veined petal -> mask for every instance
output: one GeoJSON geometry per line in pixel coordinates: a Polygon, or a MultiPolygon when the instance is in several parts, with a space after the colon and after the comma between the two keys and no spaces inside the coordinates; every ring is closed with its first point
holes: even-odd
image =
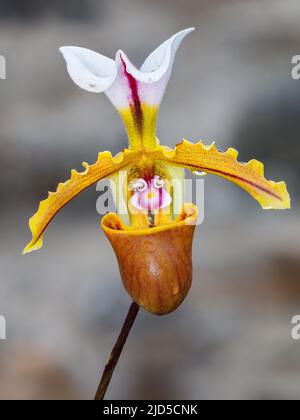
{"type": "Polygon", "coordinates": [[[251,160],[247,163],[241,163],[237,161],[238,153],[235,149],[230,148],[225,152],[218,151],[214,143],[210,146],[206,146],[200,141],[197,145],[185,140],[176,146],[175,150],[170,151],[158,146],[155,152],[154,150],[147,153],[153,159],[166,161],[174,165],[178,165],[189,169],[193,172],[197,171],[215,174],[228,180],[236,184],[245,190],[255,199],[259,202],[263,209],[290,209],[290,197],[284,182],[276,182],[267,180],[264,175],[264,165],[260,162],[256,160],[251,160]]]}
{"type": "MultiPolygon", "coordinates": [[[[124,52],[120,50],[116,56],[116,62],[118,69],[118,78],[127,84],[127,101],[129,97],[129,104],[133,105],[135,93],[132,88],[132,81],[128,80],[128,74],[136,81],[139,98],[142,102],[152,106],[159,106],[169,79],[177,50],[183,40],[195,28],[188,28],[176,34],[159,46],[156,50],[151,53],[145,61],[139,71],[130,61],[124,52]]],[[[125,106],[123,101],[124,97],[120,98],[119,104],[117,95],[112,95],[108,91],[108,95],[117,108],[125,106]]]]}
{"type": "Polygon", "coordinates": [[[113,158],[110,152],[105,152],[99,153],[96,163],[90,166],[86,163],[83,163],[85,170],[80,173],[75,170],[71,170],[71,176],[69,180],[58,185],[56,192],[50,192],[47,199],[40,203],[38,210],[35,214],[29,221],[29,225],[32,235],[32,240],[26,247],[22,253],[25,254],[41,248],[43,244],[43,235],[46,228],[58,212],[69,202],[81,192],[96,182],[100,180],[111,176],[118,171],[135,162],[138,158],[138,152],[125,150],[113,158]]]}
{"type": "Polygon", "coordinates": [[[165,92],[171,73],[176,52],[181,43],[187,34],[194,30],[194,28],[189,28],[178,33],[165,42],[153,52],[147,58],[139,71],[130,61],[124,52],[118,51],[116,56],[117,76],[111,87],[107,90],[106,94],[114,105],[118,110],[124,122],[128,135],[131,148],[135,149],[143,147],[155,148],[157,144],[156,137],[156,121],[159,107],[165,92]]]}
{"type": "Polygon", "coordinates": [[[156,139],[156,122],[158,110],[171,74],[176,52],[184,37],[195,28],[189,28],[174,35],[148,56],[140,70],[132,64],[124,52],[120,51],[117,52],[115,61],[87,49],[76,47],[64,47],[60,49],[66,61],[69,74],[73,81],[80,87],[91,92],[104,92],[119,112],[124,122],[127,132],[131,149],[138,149],[144,147],[155,148],[157,144],[156,139]]]}

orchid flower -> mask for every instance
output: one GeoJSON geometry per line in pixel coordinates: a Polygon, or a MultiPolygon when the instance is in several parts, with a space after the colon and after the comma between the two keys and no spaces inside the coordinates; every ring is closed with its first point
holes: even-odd
{"type": "Polygon", "coordinates": [[[197,217],[197,207],[192,204],[184,204],[181,214],[175,217],[172,181],[174,177],[183,180],[185,167],[194,173],[203,172],[224,178],[238,185],[256,199],[263,209],[290,209],[290,198],[284,182],[275,183],[264,178],[264,165],[255,159],[243,164],[237,160],[239,154],[233,147],[224,152],[219,151],[214,144],[205,145],[201,142],[195,143],[184,140],[173,149],[160,145],[156,135],[156,119],[171,73],[177,49],[183,40],[194,28],[190,28],[176,34],[161,45],[149,55],[139,70],[134,66],[123,51],[118,51],[114,60],[84,48],[69,46],[60,49],[66,62],[70,77],[80,88],[96,93],[104,92],[118,111],[124,123],[128,135],[129,147],[113,157],[109,151],[99,153],[97,161],[92,165],[85,163],[83,173],[72,170],[70,179],[58,185],[56,192],[51,192],[46,200],[42,201],[37,211],[29,223],[33,238],[25,249],[24,254],[42,248],[44,232],[57,213],[78,194],[98,181],[106,178],[113,179],[121,170],[129,174],[124,188],[130,223],[125,224],[118,214],[110,213],[103,217],[101,224],[115,251],[124,285],[134,302],[153,314],[166,314],[177,308],[188,293],[192,279],[192,243],[197,217]]]}

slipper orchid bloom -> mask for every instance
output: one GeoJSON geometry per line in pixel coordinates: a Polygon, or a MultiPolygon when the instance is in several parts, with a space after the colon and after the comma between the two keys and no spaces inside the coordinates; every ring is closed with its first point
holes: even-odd
{"type": "Polygon", "coordinates": [[[116,254],[124,286],[134,301],[150,312],[156,314],[166,314],[177,308],[188,293],[192,279],[192,241],[197,218],[197,208],[192,204],[184,204],[181,214],[175,216],[172,181],[174,177],[183,180],[185,167],[194,173],[201,172],[217,175],[236,184],[248,192],[265,209],[290,209],[290,198],[284,182],[277,183],[265,179],[263,164],[254,159],[246,163],[237,162],[238,152],[231,147],[225,152],[218,151],[214,143],[206,146],[201,141],[195,144],[184,140],[173,149],[160,145],[156,135],[156,120],[160,104],[170,77],[177,49],[183,40],[194,28],[190,28],[177,33],[149,55],[139,71],[122,51],[117,51],[115,61],[87,49],[69,46],[61,48],[70,77],[81,88],[94,93],[104,92],[118,111],[123,121],[128,135],[129,147],[114,157],[107,151],[99,153],[97,161],[93,165],[83,164],[85,169],[82,173],[72,170],[70,180],[58,185],[56,192],[50,193],[47,199],[41,202],[37,212],[29,221],[32,239],[23,252],[27,253],[42,248],[44,232],[54,217],[62,208],[82,191],[103,178],[113,179],[120,171],[126,171],[127,179],[124,189],[130,222],[126,225],[117,214],[110,213],[103,217],[101,225],[112,245],[116,254]]]}

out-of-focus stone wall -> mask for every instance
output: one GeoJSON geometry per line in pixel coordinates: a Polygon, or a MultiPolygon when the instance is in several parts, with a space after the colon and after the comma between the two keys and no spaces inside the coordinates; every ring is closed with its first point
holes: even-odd
{"type": "Polygon", "coordinates": [[[66,19],[75,19],[83,22],[91,19],[95,15],[99,15],[99,4],[103,3],[102,1],[90,0],[54,0],[50,1],[28,0],[1,0],[0,5],[0,18],[5,19],[18,19],[24,22],[33,19],[42,19],[45,17],[52,17],[66,19]]]}

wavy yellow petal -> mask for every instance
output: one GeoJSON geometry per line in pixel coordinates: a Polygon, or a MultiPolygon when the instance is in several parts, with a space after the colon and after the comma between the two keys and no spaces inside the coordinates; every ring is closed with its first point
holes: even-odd
{"type": "Polygon", "coordinates": [[[57,213],[70,201],[81,192],[99,180],[106,178],[125,167],[135,162],[141,152],[135,151],[130,151],[126,149],[114,157],[108,152],[99,153],[98,158],[95,164],[91,165],[83,163],[85,170],[80,173],[75,170],[71,170],[71,178],[67,181],[58,185],[56,192],[50,192],[47,199],[41,202],[37,211],[29,221],[29,225],[32,235],[32,240],[26,247],[22,253],[25,254],[41,248],[43,244],[43,235],[46,228],[57,213]]]}
{"type": "Polygon", "coordinates": [[[227,179],[236,184],[245,190],[255,199],[259,202],[263,209],[286,209],[290,208],[290,197],[284,182],[276,182],[267,180],[264,175],[264,165],[260,162],[256,160],[252,160],[247,163],[238,162],[238,153],[235,149],[230,148],[225,152],[218,151],[214,143],[209,146],[205,146],[201,141],[195,144],[185,140],[174,148],[176,149],[170,151],[159,147],[153,152],[149,151],[149,155],[154,159],[161,160],[190,169],[192,171],[199,171],[214,174],[227,179]]]}

